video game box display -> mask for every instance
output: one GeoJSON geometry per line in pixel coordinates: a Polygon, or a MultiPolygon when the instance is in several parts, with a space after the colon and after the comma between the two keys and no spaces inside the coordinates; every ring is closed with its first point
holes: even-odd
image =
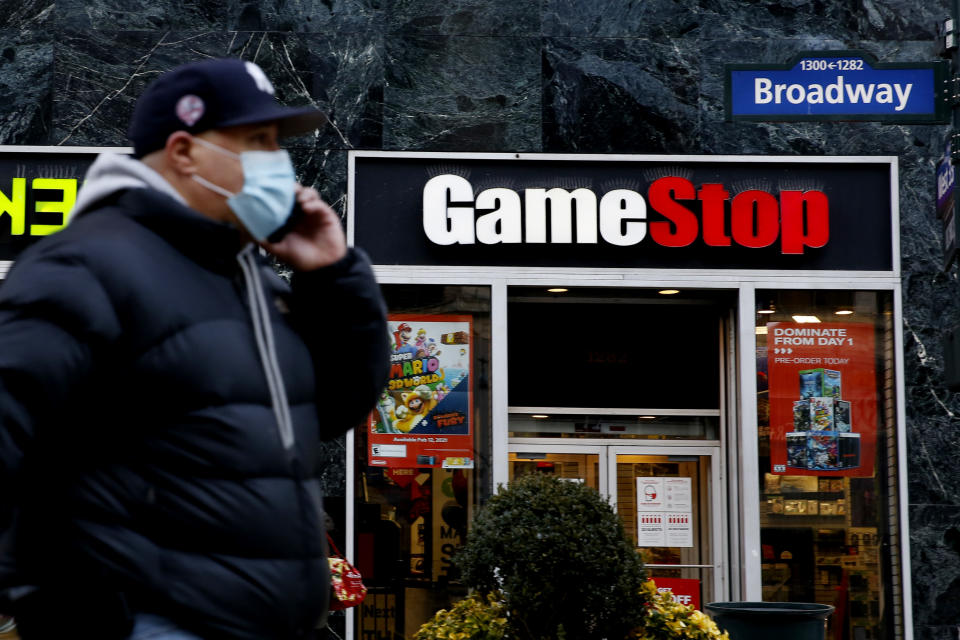
{"type": "Polygon", "coordinates": [[[793,431],[786,433],[787,467],[825,471],[855,468],[860,467],[861,435],[854,432],[850,401],[842,400],[842,372],[823,368],[817,368],[799,371],[799,391],[800,399],[793,402],[793,431]]]}

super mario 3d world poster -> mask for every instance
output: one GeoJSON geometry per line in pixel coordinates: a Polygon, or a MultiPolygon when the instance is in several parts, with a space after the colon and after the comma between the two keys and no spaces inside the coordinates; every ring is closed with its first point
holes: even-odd
{"type": "Polygon", "coordinates": [[[472,317],[467,315],[425,315],[395,314],[388,317],[391,348],[391,363],[387,388],[381,394],[368,424],[369,465],[402,468],[421,467],[470,468],[474,466],[473,436],[470,421],[472,413],[471,377],[472,317]]]}

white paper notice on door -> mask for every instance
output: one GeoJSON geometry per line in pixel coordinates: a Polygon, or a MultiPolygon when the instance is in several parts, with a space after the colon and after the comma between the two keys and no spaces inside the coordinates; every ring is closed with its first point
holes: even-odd
{"type": "Polygon", "coordinates": [[[692,518],[690,513],[666,513],[664,519],[665,546],[670,547],[693,547],[693,541],[692,518]]]}
{"type": "Polygon", "coordinates": [[[666,540],[664,524],[664,513],[640,513],[638,516],[638,539],[637,546],[642,547],[659,547],[666,546],[666,540]]]}
{"type": "Polygon", "coordinates": [[[638,512],[664,511],[664,478],[656,477],[637,477],[637,494],[638,512]]]}
{"type": "Polygon", "coordinates": [[[691,478],[685,477],[670,477],[668,478],[663,478],[664,488],[664,510],[677,513],[692,513],[692,489],[691,478]]]}
{"type": "Polygon", "coordinates": [[[638,546],[643,547],[693,547],[692,502],[692,480],[687,477],[637,477],[638,546]]]}

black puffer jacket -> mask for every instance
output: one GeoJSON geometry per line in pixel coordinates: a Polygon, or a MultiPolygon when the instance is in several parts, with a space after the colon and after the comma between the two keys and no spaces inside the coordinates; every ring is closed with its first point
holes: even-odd
{"type": "Polygon", "coordinates": [[[86,627],[101,638],[125,601],[132,609],[163,614],[206,638],[279,639],[305,637],[324,611],[329,583],[319,481],[325,465],[316,446],[360,422],[385,382],[388,352],[384,305],[366,259],[356,250],[332,267],[295,275],[289,288],[231,227],[203,218],[164,193],[146,187],[118,191],[22,256],[0,289],[0,465],[5,536],[0,561],[0,587],[30,606],[13,605],[27,629],[36,610],[52,619],[77,614],[70,638],[86,627]]]}

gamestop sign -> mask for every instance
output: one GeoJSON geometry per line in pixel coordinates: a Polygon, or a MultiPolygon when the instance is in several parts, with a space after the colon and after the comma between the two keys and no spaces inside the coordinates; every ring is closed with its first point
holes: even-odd
{"type": "Polygon", "coordinates": [[[743,247],[762,248],[778,243],[783,254],[803,254],[806,247],[821,248],[829,241],[829,200],[822,191],[787,190],[775,195],[759,189],[747,189],[733,197],[723,184],[705,184],[697,188],[690,180],[680,177],[661,177],[650,184],[648,195],[652,214],[659,214],[662,219],[648,223],[648,203],[642,194],[628,189],[613,189],[600,196],[588,188],[527,188],[522,195],[509,188],[491,188],[476,193],[468,179],[452,174],[443,174],[428,180],[423,191],[423,230],[428,239],[438,245],[463,244],[545,244],[596,244],[600,242],[622,247],[637,245],[649,237],[652,242],[664,247],[687,247],[699,239],[708,246],[728,247],[735,243],[743,247]],[[700,217],[687,203],[699,205],[700,217]]]}
{"type": "Polygon", "coordinates": [[[722,158],[680,156],[673,158],[527,155],[403,154],[356,152],[351,155],[350,228],[355,244],[368,250],[376,264],[519,266],[571,266],[628,268],[809,269],[889,271],[893,268],[892,160],[888,158],[722,158]]]}

